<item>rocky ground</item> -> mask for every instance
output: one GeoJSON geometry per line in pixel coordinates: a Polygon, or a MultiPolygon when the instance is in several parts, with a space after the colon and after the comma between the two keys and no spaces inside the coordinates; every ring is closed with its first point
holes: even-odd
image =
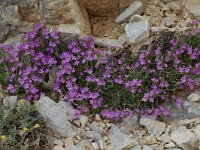
{"type": "MultiPolygon", "coordinates": [[[[80,119],[74,120],[73,117],[74,108],[62,101],[56,103],[48,97],[42,97],[35,105],[38,111],[45,120],[48,126],[54,131],[53,150],[196,150],[200,149],[200,101],[200,92],[196,91],[188,96],[182,107],[184,108],[177,108],[173,111],[173,115],[170,117],[155,120],[152,116],[146,117],[131,116],[121,121],[115,122],[103,119],[99,115],[91,116],[82,115],[80,119]],[[157,121],[162,120],[164,121],[157,121]]],[[[13,105],[17,100],[17,96],[4,97],[4,105],[13,105]]]]}

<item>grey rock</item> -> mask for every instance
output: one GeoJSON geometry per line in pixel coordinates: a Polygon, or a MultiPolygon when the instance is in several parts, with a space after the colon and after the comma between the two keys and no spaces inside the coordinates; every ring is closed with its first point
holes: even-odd
{"type": "Polygon", "coordinates": [[[126,24],[125,29],[125,30],[127,41],[131,43],[140,42],[146,41],[149,37],[149,32],[150,28],[149,19],[147,17],[138,15],[136,15],[132,17],[130,21],[131,21],[130,23],[126,24]]]}
{"type": "Polygon", "coordinates": [[[111,39],[106,37],[104,38],[95,38],[95,43],[97,46],[104,47],[110,47],[123,48],[124,47],[123,44],[124,43],[122,43],[117,39],[111,39]]]}
{"type": "Polygon", "coordinates": [[[17,100],[17,96],[6,96],[3,101],[4,105],[7,106],[12,107],[16,104],[17,100]]]}
{"type": "Polygon", "coordinates": [[[141,148],[137,141],[125,134],[121,131],[120,130],[117,126],[113,125],[112,124],[109,132],[109,136],[108,136],[110,140],[111,144],[113,148],[113,149],[118,150],[141,150],[141,148]]]}
{"type": "Polygon", "coordinates": [[[40,114],[46,121],[48,126],[58,133],[63,137],[72,137],[76,135],[76,133],[72,128],[72,126],[70,122],[69,121],[68,115],[67,116],[68,109],[66,109],[70,107],[66,107],[65,108],[64,103],[61,102],[58,104],[49,98],[50,97],[42,96],[39,101],[35,103],[36,108],[40,114]]]}
{"type": "Polygon", "coordinates": [[[98,141],[102,139],[102,138],[101,134],[95,131],[86,131],[82,136],[84,137],[82,138],[93,139],[94,141],[98,141]]]}
{"type": "Polygon", "coordinates": [[[123,118],[122,125],[123,126],[129,126],[138,125],[139,123],[139,119],[138,115],[132,115],[134,116],[129,116],[124,119],[123,118]]]}
{"type": "Polygon", "coordinates": [[[200,97],[197,93],[193,93],[191,94],[186,98],[191,102],[196,102],[200,101],[200,97]]]}
{"type": "Polygon", "coordinates": [[[190,131],[185,128],[179,128],[177,129],[172,131],[171,136],[170,136],[172,141],[174,141],[178,146],[179,147],[180,147],[185,150],[189,150],[194,149],[194,150],[198,149],[198,141],[194,133],[190,131]]]}
{"type": "Polygon", "coordinates": [[[128,22],[130,18],[134,15],[139,14],[141,13],[142,5],[143,4],[139,1],[134,1],[127,9],[116,18],[116,23],[121,23],[128,22]]]}
{"type": "Polygon", "coordinates": [[[141,118],[140,121],[140,125],[142,125],[146,127],[148,131],[148,133],[155,136],[159,136],[164,132],[166,128],[166,124],[162,122],[157,121],[146,118],[141,118]]]}
{"type": "Polygon", "coordinates": [[[103,133],[103,128],[97,123],[92,123],[87,126],[93,131],[95,131],[101,134],[103,133]]]}
{"type": "Polygon", "coordinates": [[[183,108],[186,109],[187,113],[187,116],[189,119],[199,117],[200,115],[200,104],[196,103],[192,103],[188,101],[185,101],[183,104],[183,108]]]}
{"type": "Polygon", "coordinates": [[[149,146],[145,145],[143,146],[143,150],[152,150],[154,149],[149,146]]]}
{"type": "Polygon", "coordinates": [[[161,23],[161,26],[171,27],[175,25],[174,18],[173,16],[168,16],[164,18],[163,19],[161,23]]]}

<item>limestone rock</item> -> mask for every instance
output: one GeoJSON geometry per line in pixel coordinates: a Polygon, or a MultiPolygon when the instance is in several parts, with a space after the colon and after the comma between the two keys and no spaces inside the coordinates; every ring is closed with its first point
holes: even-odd
{"type": "Polygon", "coordinates": [[[200,1],[198,0],[187,0],[186,5],[185,3],[185,7],[187,10],[189,12],[198,19],[200,19],[200,8],[199,10],[200,5],[200,1]]]}
{"type": "Polygon", "coordinates": [[[149,35],[149,31],[150,27],[148,18],[144,16],[136,15],[131,18],[131,22],[127,24],[126,23],[125,29],[126,37],[128,41],[129,42],[133,43],[138,42],[142,42],[148,39],[149,35]]]}
{"type": "Polygon", "coordinates": [[[36,102],[36,108],[41,115],[46,121],[48,126],[60,134],[61,136],[66,137],[72,137],[76,135],[77,134],[73,131],[71,123],[69,121],[70,118],[67,117],[68,108],[71,108],[69,107],[65,107],[62,105],[58,104],[49,98],[50,97],[42,96],[38,102],[36,102]]]}
{"type": "Polygon", "coordinates": [[[161,135],[165,130],[166,128],[166,124],[162,122],[157,121],[146,118],[141,118],[140,121],[140,125],[142,125],[146,127],[148,131],[149,134],[157,136],[161,135]]]}
{"type": "Polygon", "coordinates": [[[46,22],[54,25],[63,24],[76,24],[79,26],[82,33],[89,34],[91,33],[90,26],[90,25],[87,14],[84,9],[84,8],[79,7],[77,0],[44,0],[43,2],[42,0],[40,5],[41,5],[43,12],[42,14],[45,21],[46,22]]]}
{"type": "Polygon", "coordinates": [[[194,133],[190,131],[185,128],[179,128],[177,129],[172,131],[171,136],[171,140],[175,142],[178,146],[185,150],[198,149],[198,142],[196,137],[194,133]]]}
{"type": "Polygon", "coordinates": [[[105,37],[107,38],[95,38],[95,44],[101,47],[112,47],[123,48],[124,47],[122,43],[120,43],[120,41],[116,39],[112,39],[105,37]]]}
{"type": "Polygon", "coordinates": [[[198,102],[200,100],[200,96],[196,93],[193,93],[191,94],[186,98],[191,102],[198,102]]]}
{"type": "Polygon", "coordinates": [[[109,134],[109,138],[113,149],[116,150],[141,150],[141,148],[137,141],[136,141],[128,136],[122,132],[120,130],[117,126],[113,125],[112,124],[110,130],[109,134]]]}
{"type": "Polygon", "coordinates": [[[127,9],[116,18],[116,23],[121,23],[128,22],[130,18],[134,15],[139,14],[141,13],[142,5],[143,4],[139,1],[134,1],[127,9]]]}

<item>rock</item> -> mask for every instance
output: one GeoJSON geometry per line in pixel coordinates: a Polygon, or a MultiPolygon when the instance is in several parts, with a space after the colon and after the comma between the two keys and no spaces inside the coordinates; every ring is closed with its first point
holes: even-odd
{"type": "Polygon", "coordinates": [[[176,146],[173,142],[169,142],[171,143],[165,144],[165,148],[171,149],[176,147],[176,146]]]}
{"type": "Polygon", "coordinates": [[[171,142],[171,140],[169,136],[165,134],[162,134],[160,138],[160,141],[164,142],[162,143],[167,143],[171,142]]]}
{"type": "Polygon", "coordinates": [[[187,118],[192,119],[190,118],[195,118],[200,116],[200,104],[196,103],[192,103],[188,101],[185,101],[183,104],[183,108],[186,109],[187,113],[187,118]]]}
{"type": "Polygon", "coordinates": [[[172,2],[168,2],[167,4],[171,10],[176,11],[181,9],[181,1],[170,1],[172,2]]]}
{"type": "Polygon", "coordinates": [[[186,98],[191,102],[196,102],[200,101],[200,97],[197,93],[193,93],[191,94],[186,98]]]}
{"type": "Polygon", "coordinates": [[[62,146],[54,146],[53,150],[67,150],[62,146]]]}
{"type": "Polygon", "coordinates": [[[192,15],[198,19],[200,19],[200,8],[199,10],[200,5],[200,1],[198,0],[187,0],[186,4],[185,5],[186,10],[192,14],[192,15]]]}
{"type": "Polygon", "coordinates": [[[150,146],[144,145],[143,148],[143,150],[153,150],[150,146]]]}
{"type": "Polygon", "coordinates": [[[119,9],[118,5],[119,7],[119,0],[103,0],[99,1],[89,0],[79,0],[79,3],[85,7],[90,15],[101,16],[113,16],[117,14],[118,14],[119,9]]]}
{"type": "Polygon", "coordinates": [[[146,127],[148,131],[148,133],[152,135],[159,136],[164,132],[166,128],[166,124],[162,122],[157,121],[146,118],[141,118],[140,121],[140,125],[142,125],[146,127]]]}
{"type": "MultiPolygon", "coordinates": [[[[80,142],[77,146],[78,149],[76,150],[93,150],[92,146],[90,142],[86,140],[84,140],[80,142]]],[[[73,148],[73,150],[74,150],[74,149],[73,148]]]]}
{"type": "Polygon", "coordinates": [[[200,138],[200,124],[196,126],[195,130],[195,134],[199,140],[200,138]]]}
{"type": "Polygon", "coordinates": [[[161,25],[162,26],[171,27],[175,25],[174,18],[173,16],[168,16],[164,18],[163,19],[161,25]]]}
{"type": "Polygon", "coordinates": [[[88,121],[88,116],[82,115],[81,115],[80,119],[81,127],[85,127],[87,125],[88,121]]]}
{"type": "Polygon", "coordinates": [[[135,140],[131,138],[127,135],[120,131],[120,130],[117,126],[113,125],[112,124],[109,132],[109,136],[108,136],[110,140],[112,147],[115,150],[141,150],[141,148],[137,141],[135,141],[135,140]]]}
{"type": "Polygon", "coordinates": [[[153,32],[159,32],[164,31],[169,29],[166,27],[152,27],[151,30],[153,32]]]}
{"type": "Polygon", "coordinates": [[[53,24],[59,25],[60,24],[75,24],[80,27],[81,33],[86,34],[90,34],[91,32],[89,20],[87,14],[84,9],[84,8],[79,7],[77,0],[45,0],[40,4],[42,8],[41,9],[45,10],[42,14],[46,22],[53,24]]]}
{"type": "Polygon", "coordinates": [[[64,142],[63,144],[62,140],[60,140],[56,139],[55,141],[54,139],[54,144],[58,146],[64,146],[64,142]]]}
{"type": "Polygon", "coordinates": [[[192,119],[188,120],[190,119],[180,120],[177,122],[178,127],[179,126],[187,126],[191,124],[199,124],[200,123],[200,119],[199,118],[196,118],[192,119]]]}
{"type": "Polygon", "coordinates": [[[95,43],[97,46],[104,47],[108,47],[123,48],[124,47],[122,42],[121,44],[120,41],[116,39],[111,39],[106,37],[104,38],[95,38],[95,43]]]}
{"type": "Polygon", "coordinates": [[[143,16],[136,15],[131,18],[131,22],[127,24],[126,23],[125,29],[126,37],[128,41],[129,42],[133,43],[138,42],[142,42],[148,39],[149,35],[149,28],[150,30],[149,19],[147,17],[143,16]]]}
{"type": "Polygon", "coordinates": [[[150,136],[145,136],[144,138],[140,143],[144,145],[151,145],[159,143],[158,142],[156,139],[156,137],[152,135],[148,135],[150,136]]]}
{"type": "Polygon", "coordinates": [[[95,116],[95,120],[99,122],[100,120],[101,122],[101,118],[99,114],[96,114],[95,116]]]}
{"type": "Polygon", "coordinates": [[[141,13],[142,5],[143,4],[139,1],[134,1],[127,9],[116,18],[116,23],[123,23],[128,22],[130,18],[134,15],[139,14],[141,13]]]}
{"type": "Polygon", "coordinates": [[[185,150],[198,149],[198,142],[196,137],[194,133],[190,131],[185,128],[179,128],[177,129],[172,131],[171,136],[170,136],[172,141],[174,141],[178,146],[179,147],[180,147],[185,150]]]}
{"type": "Polygon", "coordinates": [[[101,134],[103,133],[103,127],[101,127],[101,125],[97,123],[92,123],[87,126],[93,131],[95,131],[101,134]]]}
{"type": "Polygon", "coordinates": [[[67,117],[67,112],[69,111],[65,109],[68,108],[63,106],[63,105],[58,104],[49,98],[50,97],[42,96],[39,101],[35,103],[36,108],[37,110],[40,114],[45,120],[48,126],[57,132],[63,137],[72,137],[76,135],[76,133],[77,132],[73,131],[71,123],[70,123],[68,118],[67,117]]]}
{"type": "Polygon", "coordinates": [[[98,142],[100,150],[101,149],[102,150],[107,149],[105,142],[103,140],[99,140],[98,142]]]}
{"type": "Polygon", "coordinates": [[[99,146],[97,142],[93,142],[92,145],[93,149],[95,150],[99,150],[99,146]]]}
{"type": "Polygon", "coordinates": [[[16,104],[17,100],[17,96],[6,96],[3,101],[3,104],[6,106],[12,107],[16,104]]]}
{"type": "Polygon", "coordinates": [[[136,115],[131,116],[127,117],[123,120],[122,125],[125,126],[129,126],[138,125],[139,123],[139,117],[136,115]]]}
{"type": "Polygon", "coordinates": [[[19,13],[19,9],[18,6],[10,5],[6,6],[0,6],[0,16],[1,20],[2,20],[8,25],[15,26],[13,27],[18,26],[21,24],[21,17],[19,13]]]}
{"type": "Polygon", "coordinates": [[[102,138],[101,134],[95,131],[87,131],[83,134],[83,138],[92,139],[96,141],[98,141],[102,139],[102,138]]]}
{"type": "Polygon", "coordinates": [[[135,0],[120,0],[119,7],[119,12],[121,13],[132,4],[135,0]]]}

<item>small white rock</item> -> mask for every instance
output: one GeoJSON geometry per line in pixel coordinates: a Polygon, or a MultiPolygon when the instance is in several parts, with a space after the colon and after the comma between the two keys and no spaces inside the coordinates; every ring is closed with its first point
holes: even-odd
{"type": "Polygon", "coordinates": [[[191,94],[186,98],[191,102],[198,102],[200,100],[200,96],[196,93],[193,93],[191,94]]]}
{"type": "Polygon", "coordinates": [[[176,147],[176,146],[173,142],[169,142],[171,143],[165,144],[165,148],[167,148],[171,149],[176,147]]]}
{"type": "Polygon", "coordinates": [[[95,117],[96,122],[97,121],[101,121],[101,118],[99,114],[96,114],[95,117]]]}

